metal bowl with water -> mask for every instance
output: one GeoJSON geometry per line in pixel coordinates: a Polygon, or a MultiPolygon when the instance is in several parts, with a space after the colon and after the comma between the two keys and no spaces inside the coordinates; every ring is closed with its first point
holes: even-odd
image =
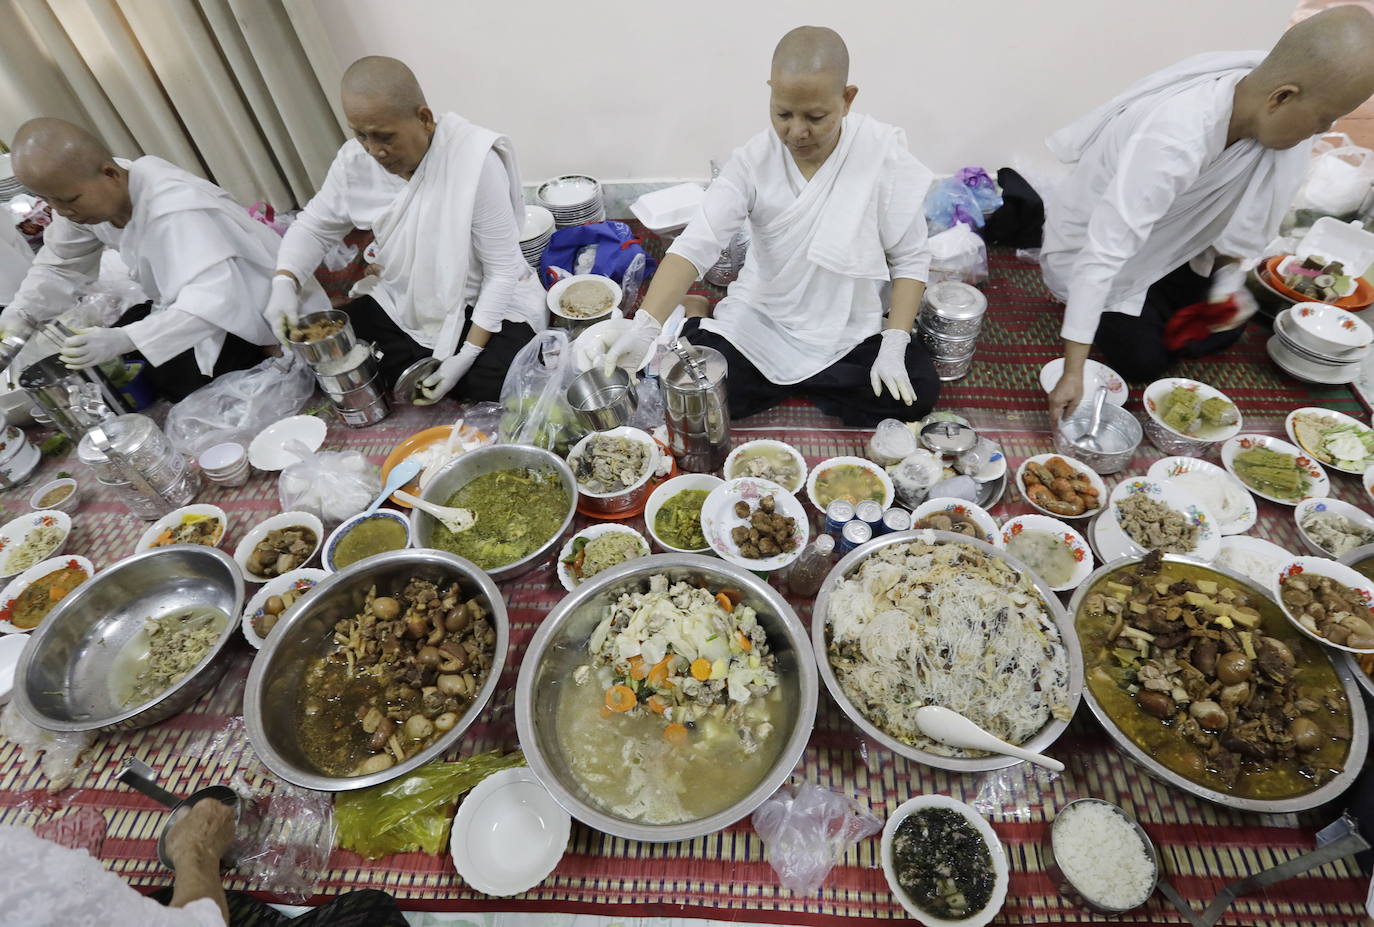
{"type": "MultiPolygon", "coordinates": [[[[818,694],[816,667],[806,630],[785,600],[769,585],[751,573],[713,558],[688,554],[664,554],[639,558],[598,574],[560,602],[545,618],[531,641],[522,662],[516,690],[516,718],[520,742],[530,768],[562,807],[577,819],[602,832],[624,838],[658,842],[690,839],[713,833],[748,815],[788,779],[800,758],[813,730],[818,694]],[[575,668],[587,661],[587,640],[620,595],[646,588],[649,577],[662,573],[672,582],[704,583],[708,589],[733,588],[742,591],[742,602],[756,610],[760,625],[766,630],[782,685],[792,689],[784,718],[779,721],[772,736],[786,738],[778,756],[761,780],[742,798],[723,810],[696,820],[674,824],[646,824],[607,812],[590,796],[571,771],[560,742],[557,724],[559,699],[575,668]]],[[[608,738],[606,750],[619,750],[608,738]]]]}
{"type": "Polygon", "coordinates": [[[1054,434],[1054,448],[1059,454],[1074,457],[1100,475],[1114,474],[1129,465],[1143,439],[1143,430],[1139,421],[1133,414],[1109,402],[1104,404],[1098,437],[1099,449],[1091,450],[1080,444],[1077,438],[1088,429],[1092,413],[1092,403],[1084,401],[1074,410],[1062,418],[1054,434]]]}
{"type": "Polygon", "coordinates": [[[366,558],[321,581],[303,603],[275,625],[251,667],[244,696],[244,715],[250,741],[264,764],[281,778],[300,786],[321,791],[347,791],[393,780],[441,756],[453,746],[484,709],[495,690],[503,668],[509,641],[509,625],[504,601],[493,580],[468,560],[439,550],[401,550],[366,558]],[[359,776],[339,776],[323,771],[305,755],[299,740],[296,707],[302,697],[301,681],[310,664],[329,650],[336,622],[361,612],[365,596],[375,586],[380,593],[401,589],[413,578],[426,579],[442,586],[457,582],[464,600],[475,599],[485,608],[496,635],[490,671],[457,724],[419,753],[383,771],[359,776]]]}
{"type": "MultiPolygon", "coordinates": [[[[501,444],[482,447],[470,451],[449,462],[433,477],[421,495],[424,500],[445,506],[453,494],[477,477],[498,470],[522,468],[557,472],[569,497],[568,509],[560,529],[546,542],[530,554],[512,563],[485,571],[494,581],[503,582],[523,575],[537,568],[561,547],[570,533],[578,499],[578,486],[567,461],[548,451],[534,446],[501,444]]],[[[417,548],[431,548],[438,520],[418,508],[411,512],[412,542],[417,548]]]]}
{"type": "Polygon", "coordinates": [[[63,599],[34,632],[17,668],[14,698],[21,713],[38,727],[53,731],[100,731],[146,727],[182,711],[218,681],[228,665],[226,646],[237,632],[244,599],[244,580],[232,557],[217,549],[196,545],[175,545],[138,553],[100,572],[63,599]],[[179,681],[148,702],[128,707],[123,704],[140,664],[131,658],[139,646],[145,621],[198,607],[210,607],[225,613],[222,632],[198,665],[179,681]]]}

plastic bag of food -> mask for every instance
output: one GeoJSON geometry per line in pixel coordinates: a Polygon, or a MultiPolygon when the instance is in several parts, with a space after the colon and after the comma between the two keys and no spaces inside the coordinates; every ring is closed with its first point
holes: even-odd
{"type": "Polygon", "coordinates": [[[15,703],[10,703],[0,713],[0,739],[14,743],[27,758],[20,775],[25,776],[32,767],[37,766],[47,779],[47,790],[55,792],[62,791],[84,777],[90,769],[94,754],[91,748],[95,740],[94,732],[51,732],[38,728],[21,715],[15,703]]]}
{"type": "Polygon", "coordinates": [[[975,229],[981,228],[985,221],[981,207],[971,191],[955,177],[948,177],[933,184],[926,196],[924,207],[929,231],[932,236],[953,227],[960,221],[975,229]]]}
{"type": "Polygon", "coordinates": [[[381,481],[378,469],[357,451],[321,451],[313,453],[297,442],[288,441],[285,449],[296,454],[299,460],[283,469],[278,484],[279,499],[283,511],[306,511],[318,516],[327,528],[335,526],[366,508],[381,491],[381,481]]]}
{"type": "Polygon", "coordinates": [[[879,422],[867,447],[869,458],[880,465],[886,467],[894,466],[918,449],[916,436],[907,428],[906,424],[896,419],[886,419],[879,422]]]}
{"type": "Polygon", "coordinates": [[[889,474],[893,482],[897,500],[903,505],[913,509],[926,499],[929,489],[942,478],[943,466],[939,458],[927,449],[916,449],[895,466],[889,468],[889,474]]]}
{"type": "Polygon", "coordinates": [[[297,413],[315,392],[315,379],[307,366],[292,357],[268,359],[247,370],[234,371],[219,377],[173,406],[167,417],[165,430],[174,447],[193,459],[202,451],[219,443],[234,442],[246,447],[257,433],[274,422],[297,413]]]}
{"type": "Polygon", "coordinates": [[[848,795],[832,791],[808,781],[795,787],[785,786],[763,803],[752,816],[754,828],[764,842],[768,859],[784,887],[797,893],[810,894],[818,890],[831,870],[850,847],[881,829],[883,823],[863,803],[848,795]]]}
{"type": "Polygon", "coordinates": [[[368,858],[418,850],[433,854],[441,852],[448,843],[454,808],[459,797],[493,772],[525,765],[523,753],[491,751],[452,762],[437,761],[427,764],[408,776],[377,786],[339,794],[335,800],[335,816],[338,823],[337,843],[340,848],[354,851],[368,858]]]}
{"type": "Polygon", "coordinates": [[[985,215],[992,213],[1003,205],[1003,199],[998,190],[997,184],[984,168],[976,166],[961,168],[954,177],[968,189],[985,215]]]}
{"type": "Polygon", "coordinates": [[[987,250],[984,241],[964,221],[959,221],[953,227],[930,237],[928,243],[932,258],[927,283],[932,284],[946,280],[956,280],[976,286],[986,281],[988,276],[987,250]]]}
{"type": "Polygon", "coordinates": [[[500,401],[505,410],[498,430],[501,443],[526,444],[542,447],[562,456],[585,434],[566,401],[566,389],[577,376],[573,353],[566,330],[548,329],[537,334],[515,357],[503,383],[500,401]]]}

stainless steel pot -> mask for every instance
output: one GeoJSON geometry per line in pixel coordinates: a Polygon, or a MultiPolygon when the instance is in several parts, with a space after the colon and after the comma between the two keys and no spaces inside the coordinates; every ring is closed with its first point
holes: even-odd
{"type": "Polygon", "coordinates": [[[600,367],[595,367],[577,376],[567,390],[567,401],[579,423],[591,431],[606,431],[627,424],[637,407],[638,397],[635,381],[627,371],[617,366],[608,377],[600,367]]]}
{"type": "Polygon", "coordinates": [[[321,339],[308,342],[289,341],[288,343],[293,352],[309,365],[313,367],[328,361],[344,359],[357,342],[351,323],[347,314],[341,310],[332,309],[303,316],[298,320],[301,327],[317,321],[342,321],[345,325],[340,331],[321,339]]]}

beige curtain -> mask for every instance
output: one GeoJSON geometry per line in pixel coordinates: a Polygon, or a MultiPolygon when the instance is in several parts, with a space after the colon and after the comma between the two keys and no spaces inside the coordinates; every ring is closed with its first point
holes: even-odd
{"type": "Polygon", "coordinates": [[[326,90],[317,76],[339,73],[312,7],[297,0],[2,0],[0,9],[10,14],[0,29],[0,132],[7,140],[25,119],[38,115],[58,115],[93,129],[120,156],[156,155],[215,181],[243,203],[266,201],[281,209],[302,205],[314,192],[344,136],[334,104],[336,82],[326,90]]]}

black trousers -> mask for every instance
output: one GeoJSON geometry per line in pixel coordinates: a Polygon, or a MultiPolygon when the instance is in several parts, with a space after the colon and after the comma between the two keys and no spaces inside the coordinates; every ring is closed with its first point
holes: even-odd
{"type": "Polygon", "coordinates": [[[932,362],[922,347],[914,338],[905,353],[906,366],[916,398],[911,407],[891,396],[884,387],[881,397],[874,397],[869,373],[881,345],[881,335],[874,334],[826,369],[798,383],[787,385],[774,384],[750,361],[721,335],[700,328],[700,319],[688,319],[683,331],[691,343],[720,351],[728,363],[727,395],[732,419],[741,419],[775,406],[787,398],[807,398],[827,414],[840,417],[849,426],[871,426],[888,417],[909,421],[922,417],[933,408],[939,395],[940,383],[932,362]]]}
{"type": "MultiPolygon", "coordinates": [[[[160,365],[153,365],[136,351],[125,356],[144,362],[146,372],[160,398],[176,402],[220,376],[233,371],[252,368],[266,357],[263,348],[227,332],[211,377],[201,373],[192,349],[185,351],[160,365]]],[[[152,302],[146,302],[129,308],[115,323],[115,327],[121,327],[145,319],[152,312],[152,302]]]]}
{"type": "Polygon", "coordinates": [[[1115,312],[1107,312],[1102,315],[1094,341],[1110,367],[1128,381],[1150,381],[1160,378],[1177,360],[1203,356],[1223,350],[1239,341],[1244,332],[1244,324],[1232,330],[1211,334],[1176,351],[1171,351],[1165,346],[1163,336],[1166,324],[1178,310],[1208,299],[1209,280],[1197,274],[1185,263],[1148,288],[1141,315],[1137,317],[1115,312]]]}
{"type": "MultiPolygon", "coordinates": [[[[355,333],[360,340],[374,343],[384,354],[379,366],[379,373],[388,390],[408,367],[433,353],[432,349],[422,346],[398,326],[374,299],[363,295],[340,308],[349,315],[355,333]]],[[[500,332],[493,333],[471,368],[448,395],[450,398],[483,401],[497,401],[506,375],[516,355],[534,336],[535,331],[526,323],[504,321],[500,332]]],[[[461,344],[471,326],[471,310],[467,309],[467,316],[459,339],[461,344]]]]}
{"type": "MultiPolygon", "coordinates": [[[[295,918],[289,918],[243,892],[229,891],[226,895],[230,916],[229,927],[365,927],[405,927],[408,923],[389,894],[379,890],[360,890],[343,894],[295,918]]],[[[166,905],[171,899],[173,890],[169,887],[154,892],[151,897],[166,905]]]]}

